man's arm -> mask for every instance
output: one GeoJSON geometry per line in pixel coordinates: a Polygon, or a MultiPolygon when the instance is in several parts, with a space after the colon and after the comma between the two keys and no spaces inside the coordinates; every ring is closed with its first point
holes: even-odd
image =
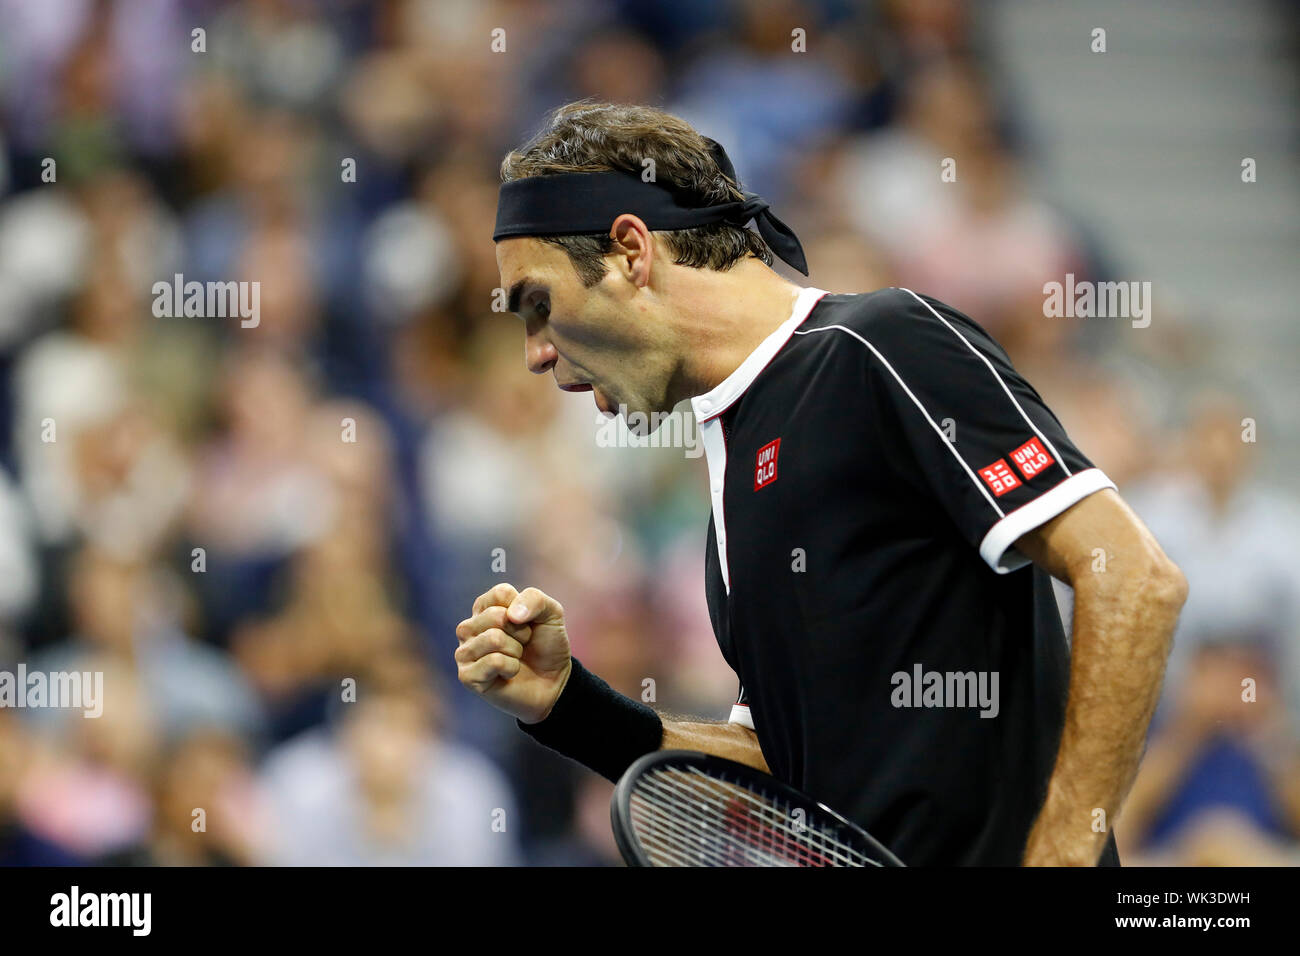
{"type": "Polygon", "coordinates": [[[739,724],[709,722],[663,715],[614,691],[572,659],[562,606],[552,597],[533,587],[518,592],[511,584],[501,583],[475,599],[471,617],[456,625],[459,646],[455,653],[460,683],[519,721],[520,726],[537,740],[614,781],[635,757],[661,749],[691,749],[727,758],[768,772],[755,732],[739,724]]]}
{"type": "Polygon", "coordinates": [[[713,723],[674,718],[663,715],[663,737],[660,750],[685,749],[699,751],[732,760],[752,767],[766,773],[770,772],[754,731],[739,723],[713,723]]]}
{"type": "Polygon", "coordinates": [[[1106,830],[1117,816],[1135,776],[1149,722],[1156,706],[1177,619],[1187,595],[1187,581],[1134,513],[1113,490],[1105,489],[1089,496],[1017,541],[1014,546],[1038,565],[1074,587],[1074,607],[1070,682],[1063,734],[1044,803],[1029,836],[1023,860],[1025,865],[1096,865],[1108,833],[1093,831],[1095,809],[1105,810],[1106,830]]]}

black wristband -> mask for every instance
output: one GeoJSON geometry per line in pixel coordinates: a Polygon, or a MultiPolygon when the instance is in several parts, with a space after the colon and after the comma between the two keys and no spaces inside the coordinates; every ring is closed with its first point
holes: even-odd
{"type": "Polygon", "coordinates": [[[563,691],[547,717],[538,723],[528,724],[516,720],[519,728],[542,744],[582,764],[613,782],[617,781],[634,761],[645,754],[660,749],[663,732],[662,720],[653,709],[618,693],[599,677],[583,668],[577,658],[571,658],[572,670],[563,691]]]}

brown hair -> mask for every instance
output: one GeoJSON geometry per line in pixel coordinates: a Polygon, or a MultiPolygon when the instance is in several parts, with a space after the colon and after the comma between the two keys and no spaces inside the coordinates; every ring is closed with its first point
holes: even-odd
{"type": "MultiPolygon", "coordinates": [[[[580,100],[557,108],[548,117],[545,127],[520,149],[511,151],[501,163],[502,183],[533,176],[575,172],[618,170],[643,173],[645,159],[653,160],[656,180],[684,197],[693,207],[742,201],[744,197],[736,182],[721,172],[703,136],[682,119],[654,107],[605,103],[580,100]]],[[[683,229],[660,231],[677,264],[723,271],[751,255],[770,265],[773,255],[764,240],[753,230],[723,222],[683,229]]],[[[607,271],[603,259],[614,247],[609,234],[537,237],[565,249],[585,287],[599,283],[607,271]]]]}

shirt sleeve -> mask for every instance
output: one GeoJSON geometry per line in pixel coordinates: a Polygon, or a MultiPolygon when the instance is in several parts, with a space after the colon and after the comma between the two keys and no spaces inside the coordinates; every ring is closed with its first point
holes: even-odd
{"type": "Polygon", "coordinates": [[[868,388],[883,434],[900,447],[887,457],[898,478],[936,500],[983,559],[996,573],[1009,573],[1029,563],[1012,545],[1017,539],[1096,491],[1116,486],[1078,450],[1040,396],[1013,367],[1005,352],[982,328],[956,310],[934,299],[899,288],[852,333],[866,346],[868,388]]]}
{"type": "Polygon", "coordinates": [[[751,730],[755,730],[747,694],[742,684],[738,690],[737,701],[733,704],[728,722],[742,725],[751,730]]]}

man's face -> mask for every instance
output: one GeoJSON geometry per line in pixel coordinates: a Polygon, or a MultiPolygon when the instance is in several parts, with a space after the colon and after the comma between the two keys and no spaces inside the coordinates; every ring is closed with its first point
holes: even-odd
{"type": "Polygon", "coordinates": [[[672,368],[667,349],[656,338],[663,334],[639,288],[615,268],[593,287],[584,287],[565,250],[532,237],[513,237],[495,244],[502,286],[512,298],[519,296],[514,310],[525,323],[526,365],[535,374],[553,373],[556,383],[567,391],[592,391],[596,406],[606,413],[668,411],[666,392],[672,368]]]}

